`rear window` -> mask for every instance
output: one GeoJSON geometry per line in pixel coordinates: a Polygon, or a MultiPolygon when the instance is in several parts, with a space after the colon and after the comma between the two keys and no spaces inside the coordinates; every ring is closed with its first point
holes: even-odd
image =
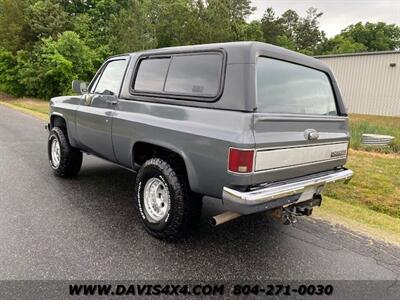
{"type": "Polygon", "coordinates": [[[330,81],[328,77],[324,72],[292,63],[264,57],[259,57],[257,64],[257,110],[261,112],[272,113],[306,114],[327,115],[337,115],[335,99],[330,81]]]}
{"type": "Polygon", "coordinates": [[[211,98],[216,97],[219,93],[222,74],[223,58],[222,54],[216,53],[199,53],[195,54],[179,54],[166,58],[148,58],[141,60],[138,69],[135,82],[133,88],[136,92],[149,92],[170,95],[211,98]]]}

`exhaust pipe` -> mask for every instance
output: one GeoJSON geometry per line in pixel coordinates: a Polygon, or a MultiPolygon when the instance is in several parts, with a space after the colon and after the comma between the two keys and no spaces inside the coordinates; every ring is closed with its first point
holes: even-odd
{"type": "Polygon", "coordinates": [[[214,225],[214,227],[222,224],[235,219],[241,216],[241,214],[234,212],[229,211],[215,216],[210,219],[210,222],[213,227],[214,225]]]}

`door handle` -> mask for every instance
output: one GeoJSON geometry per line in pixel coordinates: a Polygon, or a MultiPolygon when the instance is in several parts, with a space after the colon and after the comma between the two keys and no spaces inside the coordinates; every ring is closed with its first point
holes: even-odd
{"type": "Polygon", "coordinates": [[[110,99],[106,100],[106,103],[113,105],[115,105],[119,102],[118,101],[113,99],[110,99]]]}

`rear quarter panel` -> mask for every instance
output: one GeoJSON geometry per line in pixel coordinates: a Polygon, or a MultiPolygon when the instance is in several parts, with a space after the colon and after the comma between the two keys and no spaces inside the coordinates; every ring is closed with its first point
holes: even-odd
{"type": "Polygon", "coordinates": [[[195,107],[171,105],[127,100],[120,100],[113,119],[112,132],[115,155],[119,163],[127,167],[133,167],[132,159],[135,142],[146,142],[167,148],[181,155],[185,162],[188,174],[190,186],[193,191],[209,196],[222,197],[222,189],[224,185],[241,184],[250,184],[252,175],[244,176],[239,176],[227,173],[227,160],[229,147],[233,146],[247,148],[254,148],[253,121],[253,114],[235,111],[218,110],[195,107]]]}

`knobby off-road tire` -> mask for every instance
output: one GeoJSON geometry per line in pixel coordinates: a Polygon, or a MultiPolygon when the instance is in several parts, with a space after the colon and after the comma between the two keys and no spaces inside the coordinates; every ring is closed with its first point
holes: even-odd
{"type": "Polygon", "coordinates": [[[55,175],[62,177],[71,177],[76,176],[80,169],[82,164],[82,153],[79,149],[74,148],[70,145],[68,140],[66,131],[62,128],[57,127],[53,127],[49,133],[48,142],[48,156],[50,165],[55,175]]]}
{"type": "Polygon", "coordinates": [[[156,238],[164,240],[175,240],[183,236],[189,232],[200,219],[202,206],[201,196],[191,192],[182,166],[177,161],[171,160],[164,160],[160,158],[153,158],[146,161],[141,167],[136,177],[135,192],[135,202],[138,215],[142,222],[146,231],[156,238]]]}

